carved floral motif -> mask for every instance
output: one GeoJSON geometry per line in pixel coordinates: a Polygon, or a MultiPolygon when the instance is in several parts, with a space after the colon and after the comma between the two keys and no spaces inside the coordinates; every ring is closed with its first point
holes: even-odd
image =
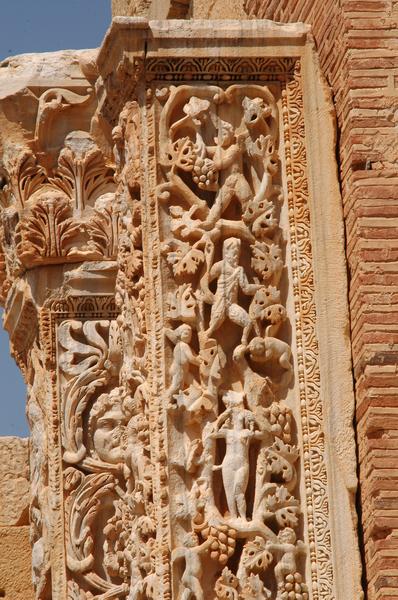
{"type": "Polygon", "coordinates": [[[6,261],[10,272],[12,264],[20,264],[27,268],[48,263],[77,262],[107,258],[116,258],[119,218],[114,195],[115,187],[113,166],[107,164],[101,152],[87,132],[75,130],[66,136],[55,171],[41,164],[31,149],[23,152],[10,168],[9,181],[3,191],[5,205],[2,216],[3,226],[8,237],[5,246],[10,248],[6,261]]]}

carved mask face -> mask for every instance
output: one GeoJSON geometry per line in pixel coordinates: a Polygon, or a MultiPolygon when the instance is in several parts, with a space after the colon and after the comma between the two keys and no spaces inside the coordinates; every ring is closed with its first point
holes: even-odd
{"type": "Polygon", "coordinates": [[[93,437],[94,448],[99,458],[104,461],[110,463],[117,463],[122,460],[121,437],[123,431],[124,417],[119,406],[115,406],[106,412],[98,419],[93,437]]]}

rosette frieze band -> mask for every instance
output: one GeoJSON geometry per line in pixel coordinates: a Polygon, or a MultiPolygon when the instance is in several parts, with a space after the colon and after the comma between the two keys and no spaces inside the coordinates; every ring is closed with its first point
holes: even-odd
{"type": "Polygon", "coordinates": [[[354,502],[356,487],[349,349],[344,336],[345,298],[339,293],[346,288],[343,249],[334,244],[343,235],[339,191],[335,175],[330,99],[321,79],[306,25],[281,26],[265,21],[222,21],[217,32],[205,21],[148,21],[142,18],[115,18],[99,53],[65,53],[54,59],[60,73],[47,76],[39,59],[29,66],[23,57],[12,59],[7,67],[14,84],[1,98],[1,284],[11,348],[26,377],[31,440],[33,578],[37,600],[332,600],[361,597],[354,502]],[[12,74],[14,59],[25,76],[12,74]],[[13,145],[3,131],[13,128],[13,145]],[[344,577],[347,560],[353,577],[344,577]],[[27,115],[24,123],[16,115],[19,110],[27,115]]]}

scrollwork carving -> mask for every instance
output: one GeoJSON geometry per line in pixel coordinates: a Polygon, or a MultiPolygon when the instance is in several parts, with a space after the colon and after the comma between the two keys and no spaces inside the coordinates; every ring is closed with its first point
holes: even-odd
{"type": "Polygon", "coordinates": [[[64,451],[63,457],[66,462],[74,464],[81,461],[85,456],[87,451],[83,438],[83,413],[96,390],[103,388],[115,378],[115,368],[113,348],[109,348],[105,335],[108,338],[111,325],[108,321],[87,321],[83,323],[76,321],[65,321],[59,326],[58,335],[59,344],[62,350],[59,360],[60,371],[63,375],[62,390],[63,403],[62,440],[64,451]]]}

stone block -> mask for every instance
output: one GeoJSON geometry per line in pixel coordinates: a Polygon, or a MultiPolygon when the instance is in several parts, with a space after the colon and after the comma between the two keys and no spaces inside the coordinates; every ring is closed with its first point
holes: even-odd
{"type": "Polygon", "coordinates": [[[29,489],[28,439],[10,437],[0,437],[0,526],[5,526],[26,525],[28,521],[29,489]]]}
{"type": "Polygon", "coordinates": [[[29,539],[29,526],[21,527],[0,527],[0,598],[7,600],[33,600],[34,594],[31,579],[31,551],[29,539]]]}

